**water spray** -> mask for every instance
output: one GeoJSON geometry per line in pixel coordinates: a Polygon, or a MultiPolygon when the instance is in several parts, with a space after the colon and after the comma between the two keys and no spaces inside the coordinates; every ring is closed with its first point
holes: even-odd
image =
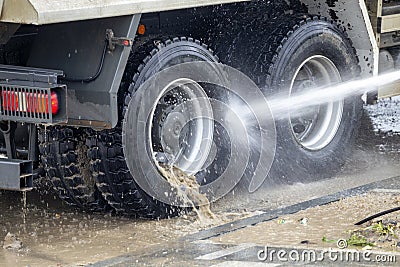
{"type": "Polygon", "coordinates": [[[368,78],[349,81],[327,87],[319,88],[313,88],[300,94],[292,96],[274,96],[269,99],[269,105],[275,120],[287,117],[288,112],[301,111],[301,110],[310,106],[319,105],[342,100],[343,99],[351,96],[362,95],[376,90],[380,87],[394,82],[400,79],[400,70],[368,78]]]}

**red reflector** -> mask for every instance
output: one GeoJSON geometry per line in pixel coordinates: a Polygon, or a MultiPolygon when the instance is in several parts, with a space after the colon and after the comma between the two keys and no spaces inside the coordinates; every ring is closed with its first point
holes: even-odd
{"type": "MultiPolygon", "coordinates": [[[[40,113],[44,113],[49,114],[48,97],[48,93],[32,93],[24,92],[6,91],[2,91],[2,109],[5,111],[17,112],[40,113]]],[[[55,92],[51,92],[51,111],[53,115],[57,114],[59,110],[59,103],[57,94],[55,92]]]]}
{"type": "Polygon", "coordinates": [[[59,109],[59,103],[57,94],[55,92],[51,92],[51,102],[52,114],[55,115],[58,113],[59,109]]]}
{"type": "Polygon", "coordinates": [[[17,111],[18,109],[18,96],[15,92],[9,91],[3,91],[2,96],[2,106],[3,110],[12,111],[17,111]]]}

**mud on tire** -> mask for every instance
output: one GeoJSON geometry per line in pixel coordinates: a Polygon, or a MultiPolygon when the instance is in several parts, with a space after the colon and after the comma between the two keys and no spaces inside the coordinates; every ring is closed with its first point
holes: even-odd
{"type": "Polygon", "coordinates": [[[89,146],[88,155],[91,159],[91,167],[92,173],[96,180],[97,185],[104,198],[115,211],[120,214],[137,217],[152,218],[157,218],[174,217],[179,211],[168,207],[147,195],[135,182],[126,164],[122,146],[122,131],[119,126],[112,130],[104,130],[100,132],[93,132],[87,140],[87,145],[89,146]]]}
{"type": "Polygon", "coordinates": [[[140,46],[133,49],[128,61],[119,92],[122,92],[119,99],[122,99],[120,114],[120,122],[115,129],[94,133],[88,141],[89,151],[89,155],[92,160],[92,166],[93,174],[104,197],[112,207],[122,214],[131,215],[148,218],[162,218],[176,216],[181,211],[179,208],[164,204],[150,196],[139,187],[132,176],[137,174],[130,172],[125,161],[126,157],[124,154],[122,140],[122,120],[125,115],[127,107],[136,91],[144,81],[164,68],[177,64],[189,61],[204,60],[218,62],[218,60],[208,48],[206,45],[202,44],[198,41],[190,38],[158,38],[142,43],[140,46]]]}
{"type": "Polygon", "coordinates": [[[49,127],[46,129],[41,129],[39,133],[39,148],[41,155],[41,160],[46,172],[46,174],[60,198],[70,205],[75,206],[87,211],[104,211],[110,209],[108,205],[97,188],[95,181],[90,172],[90,161],[87,157],[87,148],[85,144],[86,138],[85,130],[63,127],[49,127]]]}

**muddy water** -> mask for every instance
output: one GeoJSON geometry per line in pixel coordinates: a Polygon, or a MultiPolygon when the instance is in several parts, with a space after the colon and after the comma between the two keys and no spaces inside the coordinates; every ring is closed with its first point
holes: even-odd
{"type": "MultiPolygon", "coordinates": [[[[174,240],[186,234],[197,232],[204,228],[194,214],[185,215],[179,218],[157,221],[140,220],[131,218],[119,217],[108,214],[86,214],[63,205],[57,198],[42,198],[36,193],[28,193],[26,216],[23,212],[22,193],[0,191],[0,240],[3,241],[8,232],[14,234],[23,244],[23,248],[14,250],[0,248],[0,266],[59,266],[84,265],[133,251],[137,252],[144,251],[151,246],[174,240]]],[[[223,223],[253,214],[249,213],[233,213],[225,212],[216,214],[221,220],[215,221],[214,225],[223,223]]]]}
{"type": "Polygon", "coordinates": [[[212,212],[210,207],[210,203],[206,195],[200,193],[200,186],[196,179],[196,177],[192,175],[190,176],[178,168],[174,166],[157,166],[161,173],[171,185],[177,192],[177,196],[182,202],[186,206],[191,207],[196,214],[199,220],[200,224],[205,226],[213,224],[218,217],[212,212]]]}
{"type": "MultiPolygon", "coordinates": [[[[271,246],[289,246],[315,248],[326,248],[330,247],[335,248],[336,244],[322,241],[323,236],[330,240],[349,239],[351,230],[362,229],[366,226],[353,226],[356,222],[380,211],[400,206],[400,195],[398,194],[372,192],[364,195],[344,199],[330,204],[309,209],[290,215],[284,216],[278,219],[259,224],[245,229],[224,235],[213,239],[213,241],[217,242],[238,244],[247,243],[252,243],[271,246]]],[[[376,249],[382,249],[392,251],[400,252],[400,247],[396,247],[390,246],[390,243],[376,242],[376,249]]],[[[399,221],[400,217],[400,213],[392,213],[379,218],[380,220],[399,221]]]]}
{"type": "Polygon", "coordinates": [[[57,199],[49,203],[53,205],[58,203],[58,207],[48,207],[44,204],[36,205],[37,196],[28,196],[28,203],[26,217],[26,223],[23,222],[22,204],[14,202],[20,202],[20,197],[14,193],[2,192],[0,199],[0,206],[7,209],[0,216],[0,234],[3,238],[9,232],[16,235],[23,244],[23,248],[17,251],[0,249],[0,266],[53,266],[77,264],[85,264],[103,259],[126,252],[132,249],[144,248],[148,245],[179,237],[182,231],[176,231],[180,228],[172,221],[154,222],[147,222],[118,217],[114,217],[110,215],[90,214],[81,213],[62,206],[57,199]],[[155,233],[150,236],[142,236],[149,231],[155,233]]]}

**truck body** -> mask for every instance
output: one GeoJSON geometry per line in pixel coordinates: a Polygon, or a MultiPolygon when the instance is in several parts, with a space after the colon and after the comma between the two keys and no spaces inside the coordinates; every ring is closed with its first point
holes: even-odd
{"type": "MultiPolygon", "coordinates": [[[[163,50],[171,48],[171,42],[193,47],[199,54],[210,53],[207,60],[216,61],[215,53],[223,63],[242,70],[226,52],[232,43],[232,50],[237,50],[241,41],[248,42],[249,37],[256,40],[247,47],[255,58],[259,50],[254,43],[263,43],[276,51],[277,59],[287,43],[285,39],[269,39],[283,25],[292,25],[284,17],[292,17],[300,21],[285,32],[276,35],[298,36],[299,40],[304,37],[299,29],[307,29],[301,19],[320,30],[328,23],[334,25],[333,35],[348,40],[354,50],[359,70],[358,77],[370,77],[400,68],[400,1],[368,0],[335,1],[315,0],[259,1],[209,0],[96,0],[92,1],[86,0],[0,0],[0,152],[5,156],[0,161],[0,189],[23,190],[32,188],[32,180],[42,176],[48,177],[63,198],[72,204],[87,208],[87,202],[119,207],[125,213],[136,212],[141,208],[124,207],[123,201],[117,197],[120,192],[111,198],[108,187],[119,185],[102,163],[115,160],[127,161],[126,172],[130,172],[126,179],[132,179],[140,192],[140,177],[131,177],[138,168],[133,155],[124,136],[129,136],[126,119],[130,106],[128,102],[135,97],[134,90],[136,78],[132,78],[130,87],[124,84],[128,76],[140,75],[147,68],[153,68],[152,74],[162,71],[151,64],[155,54],[162,63],[163,50]],[[91,181],[89,200],[81,201],[80,196],[76,197],[73,188],[82,184],[86,186],[87,181],[91,181]],[[92,161],[91,174],[86,174],[78,160],[74,160],[76,155],[90,158],[85,160],[85,165],[92,161]],[[110,159],[106,156],[113,150],[119,148],[118,157],[110,159]],[[209,44],[215,52],[202,51],[202,44],[209,44]],[[272,40],[278,40],[282,43],[281,48],[275,48],[272,40]],[[63,152],[63,148],[72,142],[74,147],[63,152]],[[259,30],[263,25],[270,30],[261,34],[259,30]],[[67,176],[72,163],[78,167],[67,176]],[[112,141],[102,142],[105,136],[111,136],[112,141]],[[86,146],[83,155],[79,154],[81,146],[86,146]],[[103,156],[96,154],[103,149],[107,155],[103,156]],[[247,40],[240,40],[240,35],[246,35],[247,40]],[[152,44],[155,50],[147,50],[152,44]],[[99,189],[98,198],[94,197],[99,189]]],[[[292,120],[294,143],[306,152],[324,153],[331,150],[340,124],[339,120],[333,133],[320,133],[330,137],[318,145],[304,141],[318,122],[314,121],[300,125],[296,119],[292,120]]],[[[340,66],[324,52],[316,53],[299,65],[298,73],[306,65],[341,71],[340,66]]],[[[381,88],[375,93],[368,94],[366,101],[371,102],[381,98],[400,94],[400,85],[395,83],[381,88]]],[[[172,141],[173,137],[167,137],[160,134],[160,146],[172,141]]],[[[273,59],[269,63],[273,72],[279,62],[273,59]]],[[[142,200],[150,193],[145,190],[138,198],[142,200]]],[[[127,189],[133,200],[136,197],[133,189],[127,189]]],[[[275,88],[272,81],[269,86],[263,84],[259,87],[275,88]]],[[[168,154],[165,149],[157,149],[159,154],[168,154]]],[[[172,124],[166,115],[162,122],[172,124]]],[[[244,66],[242,71],[252,78],[252,73],[246,73],[244,66]]],[[[160,206],[148,200],[151,205],[160,206]]],[[[345,77],[337,77],[338,82],[345,77]]],[[[341,103],[337,109],[344,108],[341,103]]]]}

